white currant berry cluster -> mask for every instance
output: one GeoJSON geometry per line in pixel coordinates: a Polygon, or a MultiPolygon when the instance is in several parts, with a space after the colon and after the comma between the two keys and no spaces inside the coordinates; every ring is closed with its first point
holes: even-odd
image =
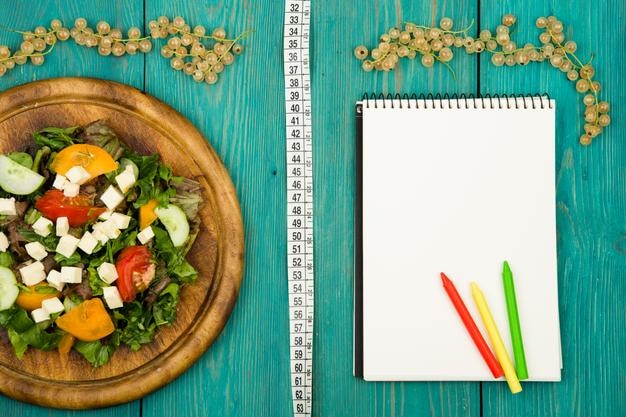
{"type": "Polygon", "coordinates": [[[78,45],[96,49],[101,56],[119,56],[151,52],[153,46],[151,38],[158,39],[167,39],[167,43],[160,51],[165,58],[172,58],[171,67],[177,70],[182,70],[199,82],[204,81],[209,84],[217,83],[219,73],[228,65],[234,63],[234,55],[242,54],[243,48],[238,42],[245,34],[241,35],[234,39],[227,39],[224,29],[220,28],[214,30],[211,35],[206,35],[206,29],[202,26],[196,26],[191,30],[182,17],[175,17],[172,21],[164,15],[156,20],[149,22],[150,36],[144,36],[138,27],[132,27],[126,32],[126,39],[120,29],[114,28],[105,21],[99,21],[93,30],[85,19],[79,16],[71,29],[64,26],[61,20],[55,19],[50,22],[50,27],[38,26],[32,31],[19,31],[7,28],[4,29],[21,34],[23,39],[19,49],[13,53],[7,45],[0,45],[0,77],[16,66],[25,64],[29,61],[38,67],[44,63],[46,55],[52,51],[58,41],[66,41],[71,38],[78,45]]]}
{"type": "Polygon", "coordinates": [[[545,30],[539,35],[540,47],[529,43],[521,46],[511,39],[511,28],[516,24],[516,17],[510,14],[503,16],[501,25],[497,26],[494,34],[488,29],[480,31],[477,38],[468,35],[470,27],[459,30],[453,30],[453,20],[447,17],[441,19],[438,27],[421,26],[411,23],[405,23],[403,29],[392,28],[381,36],[378,46],[370,51],[364,46],[357,46],[354,51],[356,58],[362,61],[363,71],[391,71],[397,66],[400,58],[416,59],[419,54],[421,63],[424,67],[429,68],[439,61],[452,71],[448,63],[454,58],[453,48],[462,49],[469,54],[487,52],[492,54],[491,61],[495,66],[523,66],[531,62],[549,61],[551,65],[566,74],[567,78],[574,83],[577,92],[584,94],[583,101],[585,107],[584,120],[584,133],[580,138],[581,145],[589,145],[610,123],[609,102],[599,100],[600,83],[594,79],[595,70],[590,61],[584,64],[576,55],[577,45],[574,41],[565,39],[563,23],[554,16],[540,17],[536,20],[536,27],[545,30]]]}
{"type": "Polygon", "coordinates": [[[209,84],[213,84],[217,82],[219,74],[224,71],[225,67],[233,64],[235,57],[243,52],[243,47],[238,41],[247,34],[245,33],[233,39],[228,39],[225,30],[221,28],[216,28],[209,34],[204,26],[200,25],[196,26],[192,30],[182,17],[176,17],[171,21],[165,16],[161,16],[156,20],[149,21],[150,34],[154,38],[169,38],[161,50],[161,56],[170,59],[170,66],[176,70],[181,70],[186,74],[192,76],[195,81],[200,82],[204,81],[209,84]]]}

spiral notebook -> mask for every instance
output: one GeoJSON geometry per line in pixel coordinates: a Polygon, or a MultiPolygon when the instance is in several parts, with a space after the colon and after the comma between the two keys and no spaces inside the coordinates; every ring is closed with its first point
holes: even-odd
{"type": "Polygon", "coordinates": [[[494,380],[443,289],[439,275],[443,271],[452,279],[484,336],[488,339],[471,296],[469,282],[476,281],[484,292],[511,358],[512,353],[501,275],[503,260],[508,260],[514,273],[519,313],[530,381],[560,381],[562,367],[558,304],[555,205],[555,102],[546,96],[502,97],[366,97],[356,104],[357,140],[357,203],[355,219],[355,283],[354,374],[367,380],[494,380]]]}

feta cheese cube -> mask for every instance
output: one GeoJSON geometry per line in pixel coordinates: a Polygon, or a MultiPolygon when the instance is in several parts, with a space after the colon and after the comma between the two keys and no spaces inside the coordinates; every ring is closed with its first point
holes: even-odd
{"type": "Polygon", "coordinates": [[[15,198],[11,197],[12,198],[0,198],[0,215],[16,215],[15,198]]]}
{"type": "Polygon", "coordinates": [[[74,183],[68,182],[65,186],[63,192],[65,197],[74,197],[78,195],[79,193],[80,187],[79,185],[74,183]]]}
{"type": "Polygon", "coordinates": [[[103,292],[103,297],[108,307],[111,309],[121,308],[123,306],[123,302],[117,287],[112,286],[102,288],[103,292]]]}
{"type": "Polygon", "coordinates": [[[93,237],[97,239],[102,245],[106,244],[106,243],[109,239],[107,235],[103,233],[103,231],[98,228],[95,227],[95,224],[92,233],[93,237]]]}
{"type": "Polygon", "coordinates": [[[51,270],[48,274],[46,278],[47,281],[49,285],[53,287],[59,291],[62,291],[65,284],[65,283],[61,281],[61,274],[59,271],[55,270],[51,270]]]}
{"type": "Polygon", "coordinates": [[[39,242],[30,242],[25,245],[25,249],[29,256],[38,261],[40,261],[46,257],[48,253],[43,245],[39,242]]]}
{"type": "Polygon", "coordinates": [[[118,174],[115,178],[115,180],[119,187],[122,192],[125,193],[135,184],[136,180],[132,167],[129,164],[122,173],[118,174]]]}
{"type": "Polygon", "coordinates": [[[9,242],[7,236],[2,232],[0,232],[0,252],[6,252],[9,246],[9,242]]]}
{"type": "Polygon", "coordinates": [[[87,170],[81,166],[74,166],[68,170],[65,174],[66,178],[72,183],[81,185],[91,178],[91,176],[87,170]]]}
{"type": "Polygon", "coordinates": [[[90,232],[86,231],[83,235],[79,241],[78,246],[81,250],[87,254],[91,254],[99,242],[90,232]]]}
{"type": "Polygon", "coordinates": [[[98,218],[102,220],[107,220],[111,218],[113,211],[109,210],[107,210],[103,212],[98,218]]]}
{"type": "Polygon", "coordinates": [[[100,197],[101,201],[111,210],[114,210],[124,199],[123,195],[114,185],[110,185],[104,192],[100,197]]]}
{"type": "Polygon", "coordinates": [[[77,248],[79,243],[79,239],[71,235],[68,234],[61,237],[58,244],[56,248],[56,252],[68,258],[75,252],[77,248]]]}
{"type": "Polygon", "coordinates": [[[22,282],[27,286],[32,286],[37,284],[44,280],[46,277],[43,264],[39,261],[36,261],[28,265],[24,266],[19,269],[20,274],[22,278],[22,282]]]}
{"type": "Polygon", "coordinates": [[[41,216],[33,223],[32,227],[35,232],[36,233],[41,236],[44,237],[48,236],[51,232],[51,229],[53,225],[52,221],[42,216],[41,216]]]}
{"type": "Polygon", "coordinates": [[[59,190],[63,190],[65,187],[68,181],[66,177],[60,174],[57,174],[54,181],[52,185],[54,189],[55,188],[59,190]]]}
{"type": "Polygon", "coordinates": [[[63,266],[61,269],[61,282],[68,283],[82,283],[82,268],[76,267],[71,267],[63,266]]]}
{"type": "Polygon", "coordinates": [[[146,244],[149,241],[154,237],[153,229],[149,226],[137,233],[137,237],[142,244],[146,244]]]}
{"type": "Polygon", "coordinates": [[[118,279],[118,274],[115,265],[111,263],[105,262],[97,268],[97,272],[100,278],[105,282],[109,284],[113,283],[114,281],[118,279]]]}
{"type": "Polygon", "coordinates": [[[124,229],[128,228],[131,218],[131,216],[116,212],[114,212],[111,216],[110,221],[119,229],[124,229]]]}
{"type": "Polygon", "coordinates": [[[116,239],[121,233],[120,231],[112,220],[113,219],[109,219],[108,221],[102,222],[100,226],[100,230],[110,239],[116,239]]]}
{"type": "Polygon", "coordinates": [[[62,302],[56,297],[52,297],[54,298],[47,299],[42,301],[42,307],[48,314],[52,314],[59,313],[63,311],[64,311],[64,306],[62,302]]]}
{"type": "Polygon", "coordinates": [[[56,236],[61,237],[67,235],[69,231],[69,222],[67,217],[58,217],[56,221],[56,236]]]}
{"type": "Polygon", "coordinates": [[[48,312],[43,308],[39,308],[34,310],[30,313],[35,323],[39,323],[50,319],[50,316],[48,312]]]}

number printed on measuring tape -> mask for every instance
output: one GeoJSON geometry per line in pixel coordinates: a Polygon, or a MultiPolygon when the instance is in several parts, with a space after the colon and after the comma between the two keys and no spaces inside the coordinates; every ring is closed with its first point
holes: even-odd
{"type": "Polygon", "coordinates": [[[286,0],[285,5],[284,36],[284,69],[286,117],[287,199],[287,259],[289,315],[289,345],[293,414],[297,417],[311,416],[312,406],[313,327],[314,311],[313,203],[312,133],[309,55],[310,0],[286,0]]]}

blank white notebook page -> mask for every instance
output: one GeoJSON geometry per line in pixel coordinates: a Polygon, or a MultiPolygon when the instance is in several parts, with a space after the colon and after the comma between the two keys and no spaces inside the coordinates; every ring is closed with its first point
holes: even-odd
{"type": "Polygon", "coordinates": [[[420,109],[395,101],[393,106],[363,102],[362,204],[363,261],[363,376],[367,380],[494,380],[489,370],[472,341],[442,286],[439,272],[445,272],[454,283],[487,342],[491,346],[470,292],[470,282],[476,281],[483,291],[512,360],[513,355],[501,275],[503,261],[508,260],[514,276],[520,320],[530,381],[560,381],[561,356],[558,305],[555,206],[555,103],[545,98],[510,99],[499,101],[486,99],[419,101],[420,109]]]}

